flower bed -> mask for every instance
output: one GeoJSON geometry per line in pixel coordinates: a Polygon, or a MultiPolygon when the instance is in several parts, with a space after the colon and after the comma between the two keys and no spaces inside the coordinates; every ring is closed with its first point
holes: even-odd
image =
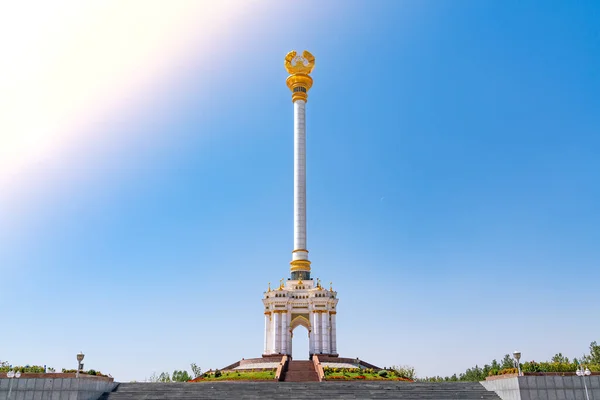
{"type": "Polygon", "coordinates": [[[393,370],[378,370],[366,368],[336,368],[324,367],[323,370],[325,375],[324,380],[366,380],[389,381],[399,381],[414,382],[412,379],[398,375],[397,371],[393,370]]]}

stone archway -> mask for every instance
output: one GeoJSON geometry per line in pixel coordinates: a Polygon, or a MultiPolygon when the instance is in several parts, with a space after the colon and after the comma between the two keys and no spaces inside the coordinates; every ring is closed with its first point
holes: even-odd
{"type": "Polygon", "coordinates": [[[310,341],[311,325],[307,315],[299,314],[293,314],[290,326],[290,332],[289,353],[293,359],[310,359],[310,341]],[[301,336],[300,343],[296,340],[297,345],[293,346],[294,333],[297,337],[301,336]],[[293,348],[297,348],[301,352],[296,351],[296,356],[294,356],[293,348]],[[296,329],[300,327],[306,328],[306,332],[304,329],[296,329]],[[306,343],[306,346],[302,346],[301,343],[306,343]]]}

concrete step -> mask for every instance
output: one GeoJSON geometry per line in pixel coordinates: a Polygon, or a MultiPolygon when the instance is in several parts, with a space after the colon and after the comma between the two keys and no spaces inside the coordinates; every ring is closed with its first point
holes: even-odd
{"type": "Polygon", "coordinates": [[[284,374],[283,382],[318,382],[318,375],[315,369],[313,361],[297,361],[293,360],[288,363],[288,367],[284,374]]]}
{"type": "Polygon", "coordinates": [[[170,400],[213,399],[217,400],[226,399],[317,399],[321,398],[330,399],[401,399],[424,400],[500,400],[494,392],[489,392],[478,382],[409,383],[405,382],[379,382],[375,381],[363,382],[358,381],[322,382],[274,382],[209,382],[187,383],[121,383],[113,392],[103,394],[101,400],[170,400]]]}
{"type": "Polygon", "coordinates": [[[284,382],[318,382],[318,374],[314,371],[290,371],[285,373],[284,382]]]}

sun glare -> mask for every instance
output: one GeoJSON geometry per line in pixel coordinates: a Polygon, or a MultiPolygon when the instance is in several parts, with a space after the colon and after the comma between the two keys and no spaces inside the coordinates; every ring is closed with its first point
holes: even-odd
{"type": "Polygon", "coordinates": [[[117,106],[131,93],[138,95],[160,75],[167,73],[175,58],[181,57],[191,42],[204,48],[199,51],[218,51],[215,41],[197,39],[214,33],[222,27],[231,25],[233,17],[241,15],[242,9],[248,6],[248,1],[221,1],[181,0],[172,2],[147,0],[133,1],[114,0],[94,2],[70,1],[33,2],[25,1],[3,3],[0,7],[0,45],[3,55],[0,64],[0,189],[4,192],[38,162],[60,157],[60,151],[73,142],[87,140],[85,126],[99,114],[117,106]]]}

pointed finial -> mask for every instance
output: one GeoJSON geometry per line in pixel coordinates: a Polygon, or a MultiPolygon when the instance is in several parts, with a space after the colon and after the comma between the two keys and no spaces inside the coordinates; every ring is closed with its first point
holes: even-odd
{"type": "Polygon", "coordinates": [[[334,291],[332,289],[332,283],[330,280],[330,292],[334,291]]]}
{"type": "Polygon", "coordinates": [[[268,292],[270,292],[271,291],[270,282],[268,282],[268,292]]]}

